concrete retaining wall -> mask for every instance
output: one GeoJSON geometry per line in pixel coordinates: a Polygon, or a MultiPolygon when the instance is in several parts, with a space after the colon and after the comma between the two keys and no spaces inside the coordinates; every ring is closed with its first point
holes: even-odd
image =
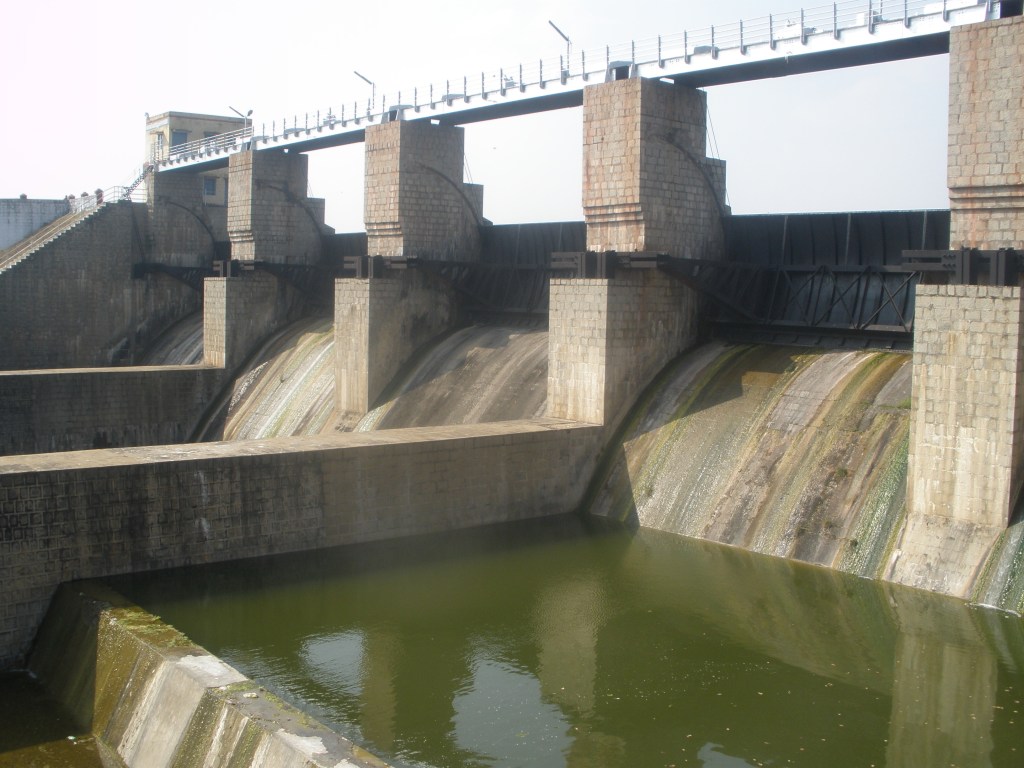
{"type": "Polygon", "coordinates": [[[68,200],[38,200],[6,199],[0,201],[0,249],[4,249],[20,241],[56,219],[70,212],[68,200]]]}
{"type": "Polygon", "coordinates": [[[591,472],[601,430],[570,422],[544,419],[460,427],[407,429],[311,438],[106,450],[0,458],[0,659],[0,671],[21,662],[57,585],[67,580],[310,549],[569,512],[576,508],[591,472]]]}
{"type": "Polygon", "coordinates": [[[141,446],[183,442],[189,439],[199,420],[222,386],[226,373],[218,368],[182,366],[0,372],[0,455],[82,450],[91,448],[141,446]]]}

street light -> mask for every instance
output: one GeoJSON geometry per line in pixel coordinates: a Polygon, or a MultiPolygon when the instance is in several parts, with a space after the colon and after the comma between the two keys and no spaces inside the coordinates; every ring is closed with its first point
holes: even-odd
{"type": "MultiPolygon", "coordinates": [[[[357,71],[353,70],[353,73],[358,77],[367,83],[371,85],[372,92],[371,99],[371,103],[374,109],[376,106],[376,88],[375,83],[368,78],[357,71]]],[[[371,112],[368,108],[368,117],[371,112]]]]}
{"type": "MultiPolygon", "coordinates": [[[[229,109],[239,116],[243,118],[243,137],[245,137],[250,122],[250,118],[254,111],[251,108],[244,116],[240,111],[229,105],[229,109]]],[[[251,137],[250,139],[250,148],[251,146],[251,137]]]]}
{"type": "Polygon", "coordinates": [[[565,41],[567,45],[566,62],[565,60],[564,74],[568,75],[571,56],[571,40],[553,21],[549,20],[548,23],[565,41]]]}

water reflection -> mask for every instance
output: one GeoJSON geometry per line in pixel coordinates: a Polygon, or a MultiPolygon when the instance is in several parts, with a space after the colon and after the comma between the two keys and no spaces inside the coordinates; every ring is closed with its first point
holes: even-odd
{"type": "Polygon", "coordinates": [[[1019,618],[971,608],[957,601],[652,531],[589,533],[580,521],[562,520],[285,558],[131,578],[120,585],[130,595],[286,698],[400,765],[473,766],[588,766],[927,765],[1020,766],[1024,752],[1024,623],[1019,618]]]}
{"type": "Polygon", "coordinates": [[[517,669],[498,660],[479,655],[473,661],[473,674],[469,689],[456,694],[454,701],[453,735],[455,743],[478,760],[494,766],[519,766],[543,764],[550,756],[568,752],[574,743],[570,733],[571,724],[556,705],[545,697],[538,679],[527,670],[517,669]]]}

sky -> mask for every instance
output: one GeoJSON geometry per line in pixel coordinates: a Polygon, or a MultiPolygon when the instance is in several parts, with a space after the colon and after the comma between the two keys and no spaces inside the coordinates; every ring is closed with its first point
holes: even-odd
{"type": "MultiPolygon", "coordinates": [[[[0,20],[0,198],[52,198],[128,183],[142,167],[146,113],[178,111],[228,115],[252,109],[255,126],[368,99],[372,88],[353,73],[355,69],[375,83],[379,94],[560,55],[567,45],[549,24],[551,20],[571,39],[574,52],[775,14],[779,18],[798,9],[800,0],[519,0],[515,3],[449,0],[348,3],[337,0],[207,0],[202,3],[158,3],[147,0],[49,0],[45,2],[5,2],[0,20]]],[[[947,56],[936,56],[904,62],[709,88],[709,154],[726,160],[729,201],[735,213],[917,209],[949,207],[946,186],[947,56]]],[[[484,215],[497,224],[581,219],[582,115],[576,108],[466,126],[466,180],[485,185],[484,215]]],[[[362,230],[362,144],[310,153],[310,194],[326,199],[327,222],[340,232],[362,230]]]]}

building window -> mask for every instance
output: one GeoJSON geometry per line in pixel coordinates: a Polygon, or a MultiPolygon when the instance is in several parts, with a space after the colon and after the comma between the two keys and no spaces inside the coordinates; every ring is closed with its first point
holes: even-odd
{"type": "Polygon", "coordinates": [[[217,179],[214,177],[204,177],[203,181],[204,189],[204,196],[211,197],[216,195],[217,179]]]}
{"type": "Polygon", "coordinates": [[[188,142],[188,131],[182,130],[171,130],[171,146],[176,147],[184,144],[188,142]]]}

